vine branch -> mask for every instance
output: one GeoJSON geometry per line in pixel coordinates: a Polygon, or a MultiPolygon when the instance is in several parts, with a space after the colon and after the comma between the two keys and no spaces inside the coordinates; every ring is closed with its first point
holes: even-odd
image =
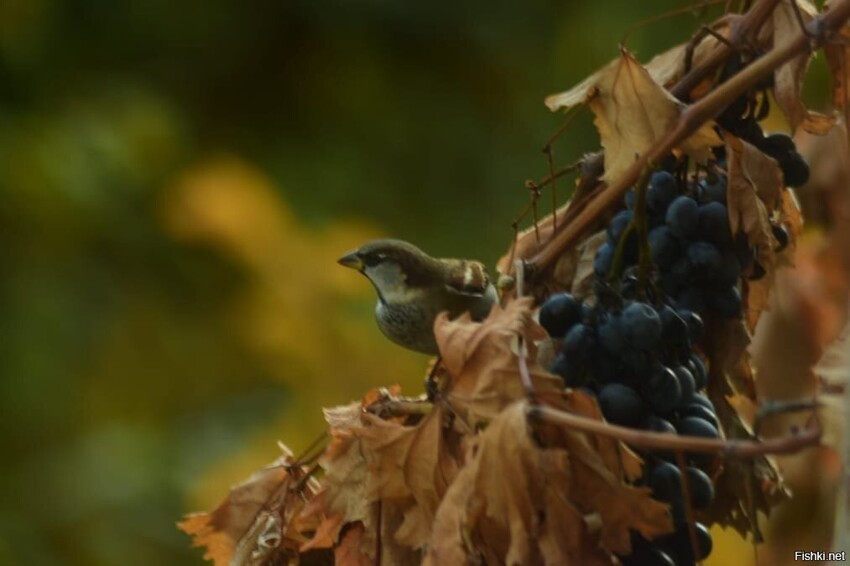
{"type": "MultiPolygon", "coordinates": [[[[716,117],[734,100],[753,87],[764,77],[795,57],[807,53],[833,36],[850,17],[850,0],[845,0],[809,22],[803,31],[798,32],[792,40],[768,52],[700,100],[684,109],[675,127],[660,139],[646,152],[638,158],[626,172],[603,190],[598,187],[592,192],[595,196],[571,221],[562,223],[562,228],[527,262],[536,274],[552,266],[567,248],[575,244],[601,215],[621,199],[628,188],[633,185],[648,163],[659,161],[675,147],[685,140],[707,121],[716,117]]],[[[720,43],[710,58],[689,73],[671,90],[678,97],[682,97],[730,54],[730,47],[720,43]]],[[[775,7],[779,0],[760,0],[742,19],[731,40],[760,28],[775,7]]]]}
{"type": "Polygon", "coordinates": [[[575,430],[614,438],[634,447],[665,451],[677,451],[713,454],[729,458],[753,458],[770,454],[790,454],[819,443],[822,433],[819,423],[790,435],[761,441],[755,440],[734,440],[712,439],[643,431],[615,425],[583,417],[545,406],[534,406],[529,409],[531,416],[551,424],[568,427],[575,430]]]}

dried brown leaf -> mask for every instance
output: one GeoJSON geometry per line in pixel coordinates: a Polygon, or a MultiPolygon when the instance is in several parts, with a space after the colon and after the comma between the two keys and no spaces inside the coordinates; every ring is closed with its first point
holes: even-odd
{"type": "Polygon", "coordinates": [[[232,564],[259,564],[272,556],[297,557],[299,547],[306,539],[302,532],[315,529],[316,523],[312,521],[296,521],[306,501],[314,495],[318,487],[315,481],[300,481],[306,472],[303,468],[291,466],[292,453],[284,448],[286,454],[275,463],[255,473],[245,482],[233,488],[228,497],[212,512],[191,514],[178,524],[179,529],[193,536],[195,546],[206,546],[205,559],[212,560],[218,566],[232,564]]]}
{"type": "Polygon", "coordinates": [[[471,461],[462,469],[438,510],[430,549],[425,564],[461,564],[483,559],[489,563],[530,564],[606,564],[606,556],[598,546],[599,542],[610,551],[626,552],[630,550],[629,529],[634,528],[651,537],[672,529],[665,506],[651,499],[646,488],[639,489],[626,486],[607,467],[588,439],[572,430],[555,433],[568,448],[562,446],[542,448],[534,442],[527,418],[528,404],[519,400],[494,419],[479,438],[471,461]],[[587,531],[583,516],[598,512],[602,519],[602,527],[599,540],[587,531]]]}
{"type": "MultiPolygon", "coordinates": [[[[620,57],[569,91],[548,97],[545,104],[552,110],[567,109],[579,103],[587,103],[596,116],[595,122],[605,151],[605,172],[603,179],[609,181],[616,178],[630,167],[632,163],[673,126],[680,115],[682,104],[656,82],[645,68],[640,65],[628,51],[622,48],[620,57]]],[[[699,161],[705,161],[711,146],[719,145],[720,141],[713,128],[713,122],[704,125],[683,143],[681,149],[699,161]]]]}
{"type": "MultiPolygon", "coordinates": [[[[632,482],[642,475],[643,467],[643,461],[630,449],[620,442],[606,436],[597,435],[589,437],[592,443],[606,467],[617,477],[624,477],[632,482]]],[[[570,390],[564,400],[563,409],[571,413],[600,421],[604,419],[596,398],[580,390],[570,390]]]]}
{"type": "Polygon", "coordinates": [[[728,184],[727,201],[730,226],[733,235],[744,233],[750,245],[756,247],[759,263],[767,270],[763,280],[746,283],[744,300],[749,328],[753,328],[760,314],[767,306],[776,262],[775,243],[770,222],[770,216],[779,203],[782,189],[781,171],[776,162],[753,146],[727,133],[728,184]]]}
{"type": "Polygon", "coordinates": [[[809,134],[821,136],[825,135],[836,125],[838,118],[836,115],[825,115],[808,109],[806,116],[800,126],[801,129],[809,134]]]}
{"type": "Polygon", "coordinates": [[[779,221],[787,227],[790,236],[788,250],[786,254],[792,258],[798,242],[803,233],[803,228],[804,222],[800,205],[793,190],[789,188],[781,193],[779,208],[779,221]]]}
{"type": "MultiPolygon", "coordinates": [[[[774,73],[774,97],[787,118],[793,132],[801,126],[817,130],[825,126],[817,116],[808,112],[801,98],[802,84],[811,56],[807,51],[778,67],[774,73]]],[[[797,12],[805,23],[810,22],[818,13],[816,7],[808,0],[782,0],[773,11],[771,23],[763,29],[772,35],[772,43],[775,48],[791,41],[802,32],[797,16],[797,12]],[[792,3],[796,4],[797,11],[792,3]]]]}
{"type": "MultiPolygon", "coordinates": [[[[689,44],[682,44],[672,48],[665,52],[655,56],[646,65],[646,69],[654,81],[665,88],[669,88],[685,75],[686,67],[686,55],[689,44]]],[[[720,43],[714,35],[706,34],[695,46],[693,52],[692,68],[701,64],[717,49],[720,43]]],[[[726,36],[729,28],[725,26],[713,26],[715,32],[722,36],[726,36]]]]}
{"type": "Polygon", "coordinates": [[[722,319],[712,318],[707,321],[709,325],[707,341],[709,358],[710,379],[715,382],[720,381],[722,385],[729,384],[729,389],[724,388],[723,393],[728,394],[736,393],[744,395],[750,399],[756,399],[755,386],[747,349],[751,341],[751,337],[743,320],[739,319],[722,319]]]}
{"type": "Polygon", "coordinates": [[[414,548],[421,548],[430,536],[430,530],[437,507],[449,484],[457,473],[458,465],[445,445],[442,429],[442,411],[438,406],[415,426],[404,426],[388,422],[372,415],[364,415],[367,426],[361,429],[360,433],[370,466],[370,500],[376,501],[390,499],[396,500],[404,515],[404,520],[398,532],[392,534],[400,544],[414,548]]]}
{"type": "MultiPolygon", "coordinates": [[[[362,545],[359,552],[372,557],[379,551],[384,556],[396,555],[403,556],[412,555],[427,541],[438,503],[456,473],[457,463],[445,445],[442,430],[442,411],[437,407],[414,425],[408,426],[396,420],[386,420],[364,411],[361,402],[325,411],[329,421],[337,425],[331,428],[332,440],[320,461],[325,470],[324,489],[319,500],[322,506],[313,511],[324,519],[314,537],[303,549],[316,548],[336,543],[341,529],[347,525],[362,525],[362,533],[357,536],[362,545]],[[377,534],[378,527],[382,533],[379,549],[377,534]]],[[[367,395],[363,402],[377,402],[387,398],[367,395]]]]}
{"type": "MultiPolygon", "coordinates": [[[[717,524],[725,528],[730,527],[734,529],[744,538],[753,533],[758,533],[758,514],[770,515],[772,508],[789,499],[790,493],[784,482],[774,459],[768,456],[760,456],[749,460],[726,459],[717,471],[715,482],[716,497],[711,507],[700,514],[700,520],[708,524],[717,524]]],[[[727,397],[715,394],[711,396],[727,438],[734,439],[749,439],[754,436],[750,425],[741,417],[740,412],[751,410],[754,406],[748,398],[741,396],[727,397]],[[730,403],[729,399],[735,400],[735,407],[730,403]]]]}
{"type": "Polygon", "coordinates": [[[334,564],[337,566],[371,566],[373,563],[369,556],[362,552],[364,533],[365,529],[362,523],[357,522],[350,525],[342,535],[339,543],[334,549],[334,564]]]}
{"type": "MultiPolygon", "coordinates": [[[[632,453],[621,453],[622,465],[616,462],[611,449],[600,449],[600,443],[613,441],[550,425],[541,425],[536,428],[537,435],[546,446],[563,448],[570,455],[572,486],[569,497],[583,513],[598,513],[602,519],[601,542],[605,548],[623,555],[630,552],[629,529],[637,530],[646,538],[651,539],[671,531],[672,527],[664,506],[649,498],[649,492],[642,488],[631,488],[621,482],[622,474],[638,476],[640,461],[632,453]],[[645,505],[645,509],[635,510],[635,505],[645,505]]],[[[581,415],[593,418],[595,414],[601,417],[594,401],[573,391],[562,404],[553,404],[565,411],[589,409],[595,407],[591,413],[581,415]]],[[[620,445],[620,450],[626,450],[620,445]]]]}
{"type": "Polygon", "coordinates": [[[540,394],[559,393],[563,386],[562,380],[543,370],[536,362],[535,341],[546,337],[545,331],[532,320],[532,298],[525,297],[511,302],[504,307],[497,305],[483,322],[475,323],[467,315],[451,321],[444,312],[435,320],[435,333],[444,364],[451,377],[445,395],[452,406],[470,427],[490,421],[503,409],[514,401],[525,396],[520,376],[517,356],[519,337],[523,336],[528,347],[527,357],[530,376],[536,392],[540,394]]]}
{"type": "Polygon", "coordinates": [[[567,289],[580,298],[584,298],[591,294],[594,277],[593,263],[598,249],[606,242],[607,234],[605,230],[600,231],[588,237],[576,247],[576,252],[577,262],[567,289]]]}
{"type": "Polygon", "coordinates": [[[343,516],[339,513],[329,515],[325,513],[326,506],[325,499],[327,488],[322,488],[320,492],[307,503],[301,512],[300,518],[319,522],[311,538],[299,547],[301,553],[317,549],[326,549],[331,548],[336,544],[343,525],[343,516]]]}

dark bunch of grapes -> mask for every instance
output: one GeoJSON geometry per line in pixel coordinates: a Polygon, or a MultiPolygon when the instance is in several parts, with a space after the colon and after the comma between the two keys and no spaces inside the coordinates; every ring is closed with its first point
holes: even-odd
{"type": "MultiPolygon", "coordinates": [[[[562,348],[550,369],[563,377],[568,386],[582,387],[596,396],[606,420],[615,424],[658,432],[714,438],[719,438],[717,415],[711,402],[702,392],[707,382],[706,368],[701,358],[692,348],[703,332],[702,318],[695,311],[676,308],[675,304],[656,304],[609,295],[592,308],[567,292],[551,296],[540,309],[540,322],[553,337],[562,338],[562,348]]],[[[711,549],[711,538],[706,527],[698,523],[699,555],[694,557],[689,536],[681,485],[681,474],[672,454],[646,453],[647,465],[643,482],[652,489],[653,497],[670,505],[676,528],[674,534],[651,542],[635,536],[633,554],[621,558],[625,565],[688,565],[707,556],[711,549]]],[[[698,510],[710,507],[714,496],[713,484],[706,472],[713,461],[703,455],[691,454],[687,468],[692,508],[698,510]]]]}
{"type": "MultiPolygon", "coordinates": [[[[750,247],[745,236],[732,237],[726,204],[727,184],[719,156],[716,162],[688,178],[681,170],[681,164],[673,161],[650,177],[645,196],[645,221],[651,268],[641,281],[638,265],[641,244],[634,222],[637,195],[631,190],[625,197],[625,207],[614,215],[607,228],[607,241],[598,250],[594,264],[596,303],[592,306],[567,293],[553,295],[540,307],[539,322],[562,345],[550,369],[570,387],[583,388],[596,396],[605,419],[613,424],[659,432],[718,439],[719,424],[714,406],[704,393],[707,382],[707,367],[695,348],[703,336],[703,317],[740,318],[743,305],[739,285],[742,277],[758,278],[764,275],[754,248],[750,247]]],[[[653,497],[670,505],[676,529],[672,535],[651,542],[635,536],[633,554],[622,558],[623,564],[692,564],[708,555],[712,543],[708,529],[698,522],[695,527],[699,547],[695,557],[686,520],[681,474],[672,454],[648,452],[644,484],[652,489],[653,497]]],[[[714,462],[703,454],[689,454],[687,472],[691,508],[698,510],[709,508],[715,495],[707,472],[714,462]]],[[[779,248],[788,244],[787,230],[779,224],[773,228],[779,248]]]]}
{"type": "MultiPolygon", "coordinates": [[[[703,317],[734,320],[742,315],[741,280],[758,280],[766,274],[758,250],[750,244],[745,234],[732,235],[727,207],[727,166],[725,148],[717,147],[710,163],[689,172],[687,160],[670,156],[649,179],[640,208],[636,190],[627,191],[623,208],[615,213],[607,227],[607,239],[594,257],[594,306],[566,293],[553,295],[540,307],[539,322],[562,346],[549,370],[561,376],[568,387],[581,388],[595,395],[606,420],[617,425],[657,432],[718,439],[720,427],[715,409],[705,393],[708,378],[705,363],[695,348],[703,338],[703,317]]],[[[672,453],[649,452],[644,455],[647,463],[642,483],[651,488],[654,498],[670,505],[676,532],[651,542],[634,534],[632,555],[620,557],[624,565],[691,565],[710,554],[713,541],[705,525],[695,523],[696,552],[687,523],[682,485],[687,485],[690,508],[699,511],[711,506],[715,490],[707,473],[714,464],[710,456],[687,454],[686,483],[672,453]]],[[[787,134],[765,135],[758,122],[767,116],[770,78],[732,103],[717,120],[720,125],[777,161],[787,187],[806,184],[810,170],[787,134]]],[[[777,253],[789,245],[788,227],[774,222],[772,229],[777,253]]],[[[725,81],[750,62],[742,54],[730,60],[720,78],[725,81]]]]}

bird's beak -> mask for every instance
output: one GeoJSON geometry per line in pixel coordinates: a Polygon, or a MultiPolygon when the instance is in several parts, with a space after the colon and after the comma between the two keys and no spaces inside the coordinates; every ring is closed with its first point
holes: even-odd
{"type": "Polygon", "coordinates": [[[363,262],[356,251],[347,254],[339,259],[338,263],[343,266],[362,271],[364,266],[363,262]]]}

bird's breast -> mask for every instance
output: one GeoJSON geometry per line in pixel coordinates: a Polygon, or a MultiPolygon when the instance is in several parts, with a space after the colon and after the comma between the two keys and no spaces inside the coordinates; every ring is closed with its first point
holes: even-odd
{"type": "Polygon", "coordinates": [[[436,312],[427,312],[415,304],[395,304],[383,302],[379,302],[376,307],[376,318],[381,331],[391,340],[408,348],[428,354],[437,354],[438,350],[433,332],[433,323],[436,312]]]}

